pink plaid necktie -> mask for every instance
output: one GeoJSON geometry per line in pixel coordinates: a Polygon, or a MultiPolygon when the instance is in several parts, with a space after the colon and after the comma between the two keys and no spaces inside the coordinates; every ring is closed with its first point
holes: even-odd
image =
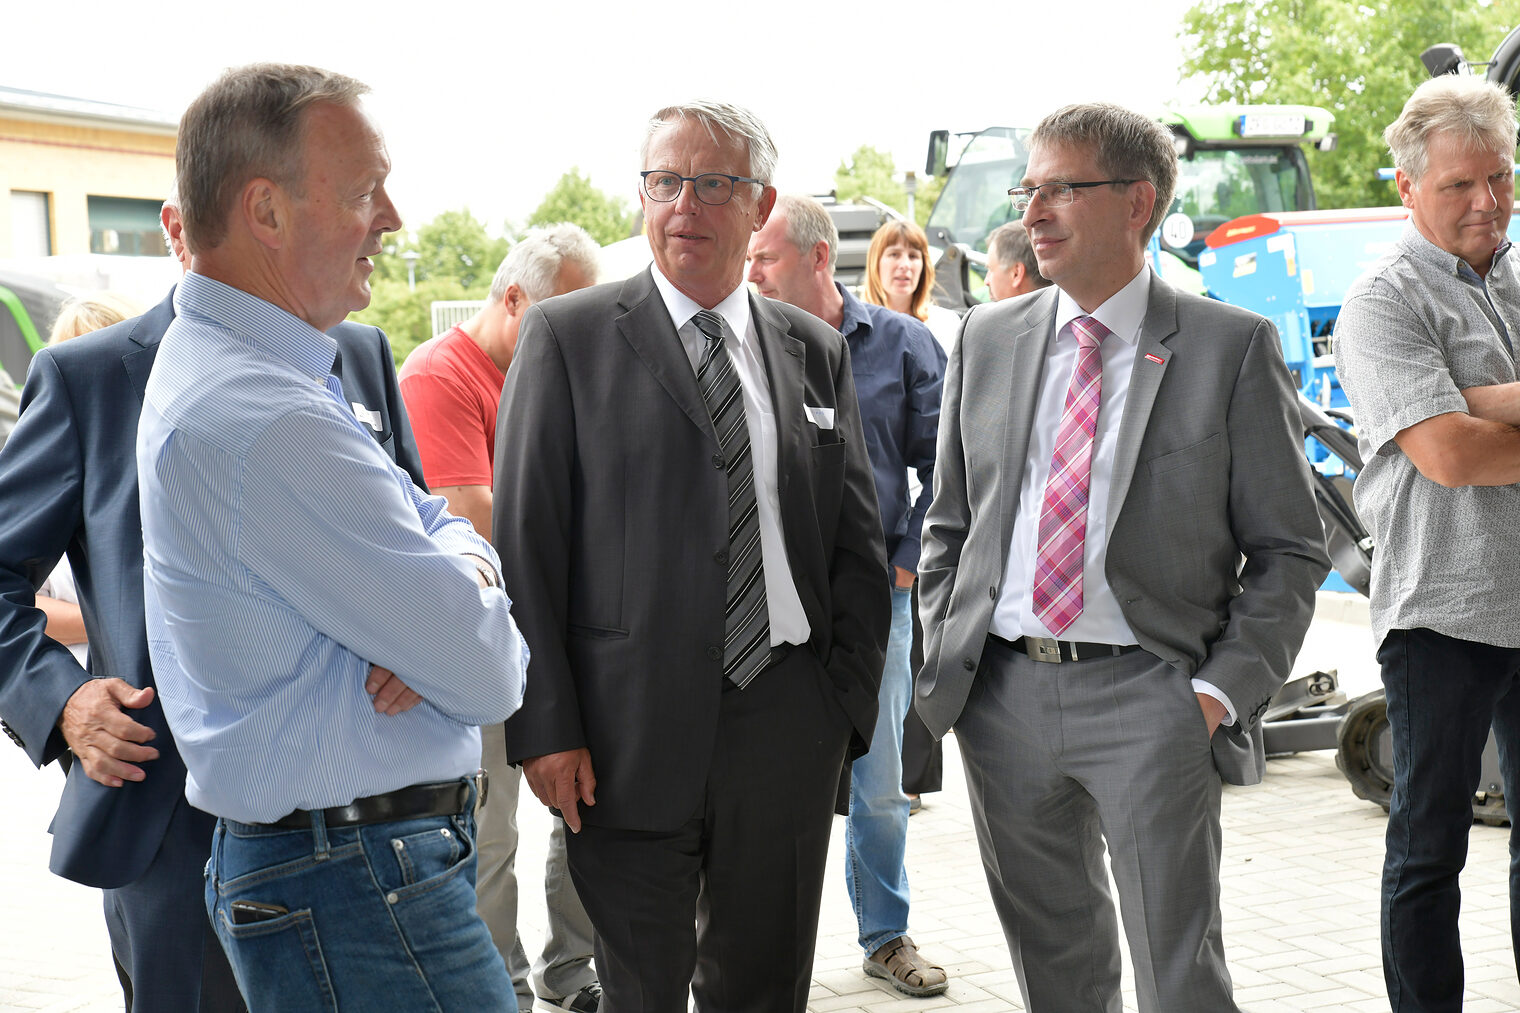
{"type": "Polygon", "coordinates": [[[1093,317],[1081,316],[1071,322],[1079,347],[1076,364],[1067,392],[1040,515],[1033,601],[1035,615],[1059,637],[1083,611],[1083,564],[1092,446],[1098,417],[1102,380],[1101,341],[1111,332],[1093,317]]]}

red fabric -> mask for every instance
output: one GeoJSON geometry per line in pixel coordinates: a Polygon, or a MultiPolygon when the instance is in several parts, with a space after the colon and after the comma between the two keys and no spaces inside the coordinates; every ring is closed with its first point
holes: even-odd
{"type": "Polygon", "coordinates": [[[476,485],[491,486],[498,405],[505,376],[470,336],[457,327],[420,345],[407,358],[399,374],[399,384],[418,447],[425,478],[430,488],[476,485]]]}

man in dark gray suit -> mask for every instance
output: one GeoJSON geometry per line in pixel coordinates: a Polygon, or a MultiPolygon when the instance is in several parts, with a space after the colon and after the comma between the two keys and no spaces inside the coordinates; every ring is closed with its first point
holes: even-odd
{"type": "Polygon", "coordinates": [[[1145,267],[1144,245],[1171,201],[1177,163],[1169,134],[1147,118],[1107,104],[1060,109],[1035,129],[1025,183],[1010,190],[1052,288],[972,310],[950,359],[941,419],[935,494],[925,525],[920,575],[926,662],[918,685],[919,711],[936,735],[953,727],[962,748],[987,876],[1030,1013],[1120,1010],[1118,932],[1102,859],[1106,839],[1131,949],[1141,1013],[1223,1013],[1236,1010],[1222,944],[1218,895],[1220,776],[1241,785],[1261,779],[1261,753],[1250,734],[1287,674],[1311,618],[1316,587],[1328,570],[1289,379],[1273,326],[1255,314],[1176,292],[1145,267]]]}
{"type": "Polygon", "coordinates": [[[792,307],[751,296],[742,283],[748,241],[772,211],[775,150],[763,125],[746,111],[722,103],[694,103],[657,112],[644,143],[642,199],[655,266],[632,279],[542,301],[527,312],[501,402],[496,443],[494,530],[518,622],[533,652],[522,710],[507,722],[507,751],[541,801],[561,813],[572,832],[567,851],[572,877],[597,933],[596,963],[605,991],[602,1013],[674,1013],[688,1009],[688,982],[700,1009],[773,1013],[806,1007],[835,786],[846,756],[863,754],[873,729],[890,604],[883,537],[845,343],[837,330],[792,307]]]}

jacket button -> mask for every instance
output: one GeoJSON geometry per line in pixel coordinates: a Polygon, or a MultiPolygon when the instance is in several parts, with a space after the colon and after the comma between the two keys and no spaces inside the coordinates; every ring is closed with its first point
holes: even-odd
{"type": "Polygon", "coordinates": [[[725,462],[723,456],[720,454],[715,454],[712,458],[712,462],[716,470],[723,470],[725,467],[725,462]]]}
{"type": "Polygon", "coordinates": [[[974,672],[976,668],[975,662],[969,658],[965,658],[963,661],[963,666],[965,670],[974,672]]]}
{"type": "Polygon", "coordinates": [[[722,648],[717,646],[709,646],[706,653],[709,658],[714,661],[721,661],[723,654],[722,648]]]}
{"type": "Polygon", "coordinates": [[[725,549],[720,549],[714,553],[713,557],[717,565],[727,567],[729,560],[729,552],[725,549]]]}
{"type": "Polygon", "coordinates": [[[995,601],[997,597],[997,590],[996,586],[990,586],[989,589],[989,597],[995,601]]]}

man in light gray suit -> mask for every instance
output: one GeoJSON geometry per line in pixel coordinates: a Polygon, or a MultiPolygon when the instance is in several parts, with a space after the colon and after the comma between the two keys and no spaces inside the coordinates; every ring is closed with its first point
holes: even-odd
{"type": "Polygon", "coordinates": [[[1273,326],[1255,314],[1174,291],[1145,267],[1144,246],[1171,200],[1177,161],[1167,132],[1143,116],[1106,104],[1059,109],[1035,129],[1025,183],[1010,190],[1052,288],[972,310],[949,361],[941,419],[934,500],[925,523],[920,575],[922,619],[928,637],[917,708],[936,735],[954,728],[962,748],[987,877],[1030,1013],[1121,1009],[1117,923],[1103,865],[1104,840],[1111,854],[1142,1013],[1225,1013],[1236,1010],[1223,951],[1218,897],[1220,777],[1241,785],[1261,779],[1261,752],[1250,735],[1290,667],[1312,615],[1315,588],[1328,571],[1289,380],[1273,326]]]}

